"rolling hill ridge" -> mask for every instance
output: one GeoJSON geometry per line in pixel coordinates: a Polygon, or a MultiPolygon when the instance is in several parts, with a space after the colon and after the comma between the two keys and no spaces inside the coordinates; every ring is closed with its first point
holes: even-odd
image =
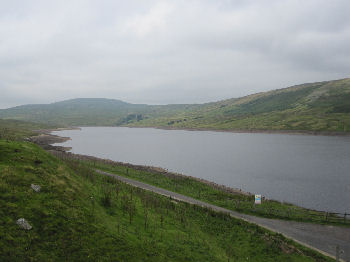
{"type": "Polygon", "coordinates": [[[345,79],[304,84],[276,90],[249,95],[241,98],[234,98],[211,103],[199,104],[159,105],[131,104],[119,100],[96,98],[85,98],[75,99],[49,104],[20,106],[12,108],[0,110],[0,118],[7,119],[25,120],[40,123],[56,124],[64,126],[125,126],[148,127],[209,129],[222,130],[253,130],[317,131],[338,132],[350,132],[350,78],[345,79]]]}

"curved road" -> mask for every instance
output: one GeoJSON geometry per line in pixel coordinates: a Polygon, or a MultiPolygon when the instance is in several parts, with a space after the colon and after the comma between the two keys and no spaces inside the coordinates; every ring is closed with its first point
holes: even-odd
{"type": "Polygon", "coordinates": [[[258,217],[253,216],[240,213],[213,205],[190,197],[147,184],[131,179],[99,170],[95,170],[97,173],[112,177],[116,179],[131,185],[137,187],[157,193],[177,200],[209,208],[216,211],[227,213],[236,218],[242,219],[248,222],[258,224],[258,225],[275,232],[280,233],[289,238],[303,245],[313,249],[328,256],[335,258],[336,246],[338,245],[343,252],[340,257],[342,258],[341,261],[350,261],[350,228],[333,226],[319,225],[315,224],[281,220],[258,217]]]}

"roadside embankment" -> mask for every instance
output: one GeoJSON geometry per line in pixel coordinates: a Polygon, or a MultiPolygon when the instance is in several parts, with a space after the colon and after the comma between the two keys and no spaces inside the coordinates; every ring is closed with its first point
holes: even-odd
{"type": "Polygon", "coordinates": [[[121,176],[99,170],[95,170],[97,173],[105,175],[139,188],[151,191],[161,195],[169,197],[178,201],[182,201],[191,204],[196,205],[216,211],[225,213],[235,218],[242,219],[247,222],[256,224],[274,232],[279,233],[323,254],[335,258],[335,253],[336,245],[338,245],[343,252],[342,257],[346,259],[350,259],[350,228],[338,227],[322,225],[318,225],[307,223],[303,223],[292,221],[286,221],[274,219],[257,217],[233,211],[183,195],[134,180],[121,176]]]}

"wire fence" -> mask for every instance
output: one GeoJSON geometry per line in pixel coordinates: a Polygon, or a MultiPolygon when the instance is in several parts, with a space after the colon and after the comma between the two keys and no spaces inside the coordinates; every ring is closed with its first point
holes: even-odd
{"type": "Polygon", "coordinates": [[[350,213],[341,213],[329,212],[319,211],[304,209],[300,209],[290,208],[285,210],[269,208],[268,209],[264,208],[255,207],[250,210],[254,213],[257,213],[269,217],[278,217],[286,219],[290,219],[304,221],[310,221],[324,223],[346,224],[350,224],[350,213]]]}

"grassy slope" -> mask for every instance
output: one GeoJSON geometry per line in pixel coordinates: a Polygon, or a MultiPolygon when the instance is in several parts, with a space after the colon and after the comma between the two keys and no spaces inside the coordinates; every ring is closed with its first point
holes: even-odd
{"type": "Polygon", "coordinates": [[[252,95],[237,99],[231,99],[207,104],[177,113],[171,116],[163,117],[150,117],[141,121],[132,123],[129,125],[138,126],[154,126],[176,128],[197,128],[231,130],[297,130],[320,131],[331,131],[346,132],[350,131],[350,79],[338,80],[318,83],[306,84],[252,95]]]}
{"type": "Polygon", "coordinates": [[[192,128],[234,130],[293,130],[350,132],[350,79],[342,79],[333,81],[305,84],[273,91],[255,94],[236,99],[230,99],[217,102],[199,105],[171,105],[157,106],[130,104],[118,100],[106,99],[76,99],[45,105],[29,105],[12,108],[0,111],[0,118],[24,120],[42,123],[52,123],[61,125],[90,126],[104,125],[109,126],[127,125],[134,126],[152,126],[174,128],[192,128]]]}
{"type": "Polygon", "coordinates": [[[63,260],[80,261],[207,261],[331,261],[331,260],[275,234],[270,233],[258,227],[227,216],[185,204],[172,202],[168,199],[94,174],[89,169],[74,162],[62,162],[31,143],[0,140],[0,261],[58,261],[63,260]],[[15,222],[20,217],[26,218],[34,228],[28,232],[18,228],[15,222]],[[43,188],[39,194],[30,189],[30,183],[38,184],[43,188]]]}

